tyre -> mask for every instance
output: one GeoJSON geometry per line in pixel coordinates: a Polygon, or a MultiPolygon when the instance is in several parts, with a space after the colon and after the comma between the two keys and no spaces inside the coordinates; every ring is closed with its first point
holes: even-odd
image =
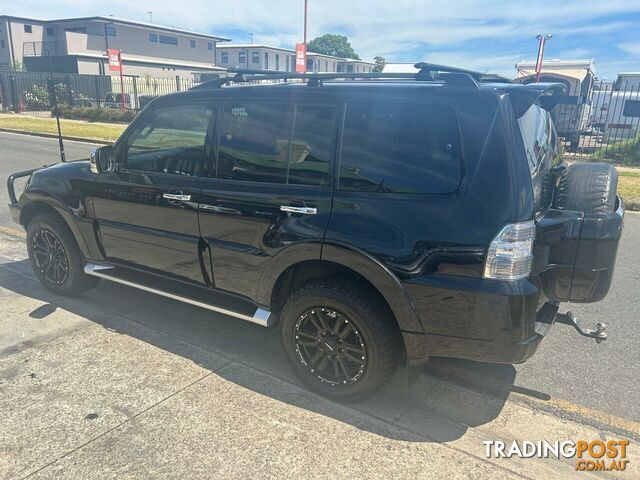
{"type": "Polygon", "coordinates": [[[286,302],[281,315],[281,340],[289,361],[296,375],[311,390],[336,400],[347,402],[361,401],[372,395],[393,373],[397,367],[402,354],[401,337],[395,320],[384,303],[375,296],[355,284],[337,280],[313,281],[295,292],[286,302]]]}
{"type": "Polygon", "coordinates": [[[48,213],[43,213],[34,217],[27,227],[27,246],[29,258],[33,269],[40,282],[49,290],[58,294],[70,296],[77,295],[93,287],[98,283],[99,279],[85,274],[83,257],[72,234],[64,221],[55,215],[48,213]]]}
{"type": "Polygon", "coordinates": [[[563,171],[560,177],[556,191],[554,203],[555,208],[567,210],[581,211],[587,214],[607,214],[614,211],[616,202],[617,186],[618,177],[616,169],[611,165],[600,163],[584,163],[580,164],[572,164],[563,171]]]}

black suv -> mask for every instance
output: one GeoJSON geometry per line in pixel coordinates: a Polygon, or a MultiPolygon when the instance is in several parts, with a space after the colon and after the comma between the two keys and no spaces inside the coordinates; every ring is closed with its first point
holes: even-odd
{"type": "Polygon", "coordinates": [[[581,328],[570,315],[558,313],[559,302],[596,302],[609,290],[624,213],[614,167],[602,164],[565,164],[549,112],[563,95],[562,85],[543,83],[521,85],[476,72],[422,63],[418,74],[241,74],[153,100],[113,145],[96,149],[90,161],[64,163],[13,175],[8,181],[14,219],[26,228],[28,253],[35,272],[46,287],[59,294],[77,294],[94,286],[101,277],[269,327],[279,320],[283,345],[294,371],[308,387],[337,399],[355,401],[367,397],[401,365],[414,367],[433,355],[514,364],[530,357],[554,322],[572,323],[579,331],[600,341],[607,334],[581,328]],[[19,176],[30,176],[25,189],[17,201],[12,182],[19,176]]]}

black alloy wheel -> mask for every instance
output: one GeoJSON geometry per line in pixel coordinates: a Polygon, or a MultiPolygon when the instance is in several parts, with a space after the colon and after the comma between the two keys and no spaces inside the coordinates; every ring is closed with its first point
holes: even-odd
{"type": "Polygon", "coordinates": [[[69,273],[69,260],[65,249],[60,238],[49,229],[43,228],[36,232],[32,239],[32,247],[34,255],[34,261],[36,266],[44,277],[51,283],[55,285],[61,285],[67,280],[69,273]]]}
{"type": "Polygon", "coordinates": [[[301,315],[295,327],[295,348],[301,362],[309,372],[317,377],[321,381],[333,385],[349,385],[358,381],[365,371],[367,364],[367,351],[364,340],[360,334],[356,325],[347,317],[332,309],[317,307],[308,310],[301,315]]]}

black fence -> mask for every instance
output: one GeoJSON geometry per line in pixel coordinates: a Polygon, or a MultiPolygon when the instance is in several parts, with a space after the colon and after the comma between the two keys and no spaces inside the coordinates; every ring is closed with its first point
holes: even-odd
{"type": "Polygon", "coordinates": [[[138,111],[155,97],[188,89],[199,83],[195,81],[178,77],[172,78],[160,78],[129,76],[124,76],[121,83],[120,76],[85,75],[38,72],[0,72],[0,101],[3,111],[12,111],[18,113],[28,113],[51,112],[52,96],[56,97],[58,104],[73,107],[85,107],[98,109],[107,108],[122,108],[123,104],[125,109],[138,111]],[[54,84],[55,92],[50,96],[51,84],[54,84]]]}
{"type": "Polygon", "coordinates": [[[556,128],[563,139],[565,156],[579,158],[585,158],[631,164],[640,164],[640,77],[632,81],[604,82],[595,82],[590,95],[575,103],[560,103],[552,113],[556,119],[561,116],[563,121],[556,121],[556,128]]]}

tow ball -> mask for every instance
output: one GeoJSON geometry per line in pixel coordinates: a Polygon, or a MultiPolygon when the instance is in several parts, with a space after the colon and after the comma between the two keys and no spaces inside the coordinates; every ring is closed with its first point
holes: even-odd
{"type": "Polygon", "coordinates": [[[578,322],[573,313],[569,311],[565,313],[556,313],[556,322],[572,326],[583,336],[595,339],[596,343],[600,344],[603,341],[607,339],[606,326],[604,323],[598,322],[595,330],[582,327],[578,322]]]}

